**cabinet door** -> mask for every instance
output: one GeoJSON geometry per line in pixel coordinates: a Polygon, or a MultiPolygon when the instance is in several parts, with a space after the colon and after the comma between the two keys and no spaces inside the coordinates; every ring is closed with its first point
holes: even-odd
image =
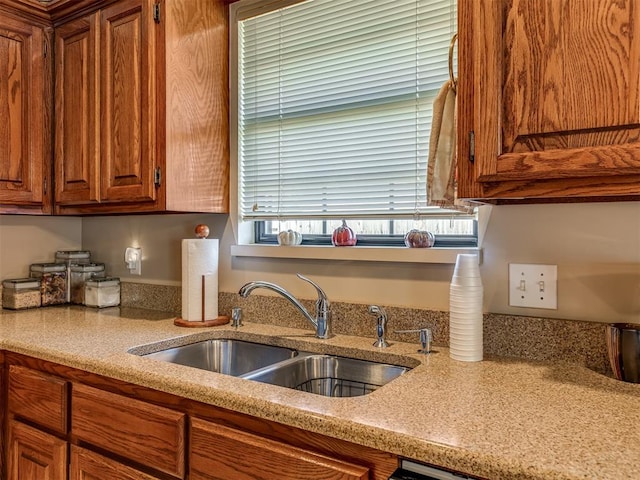
{"type": "Polygon", "coordinates": [[[151,476],[122,464],[80,447],[72,445],[70,451],[69,480],[157,480],[158,477],[151,476]]]}
{"type": "Polygon", "coordinates": [[[65,480],[67,475],[67,445],[65,441],[15,421],[10,421],[7,450],[8,465],[7,470],[7,480],[65,480]]]}
{"type": "Polygon", "coordinates": [[[45,64],[45,34],[43,29],[0,13],[0,213],[12,211],[8,205],[13,205],[20,209],[34,209],[35,213],[41,213],[44,205],[50,203],[46,201],[45,184],[50,180],[44,170],[50,166],[50,162],[45,158],[45,138],[50,130],[46,124],[45,99],[50,95],[46,87],[49,83],[45,77],[48,71],[45,64]]]}
{"type": "Polygon", "coordinates": [[[459,101],[461,169],[472,169],[468,183],[466,172],[461,172],[460,196],[509,197],[548,197],[620,195],[640,195],[640,80],[640,13],[634,0],[462,0],[460,6],[460,34],[461,84],[459,101]],[[475,135],[475,164],[471,165],[467,137],[472,130],[475,135]],[[480,190],[474,189],[473,181],[480,183],[480,190]]]}
{"type": "Polygon", "coordinates": [[[72,389],[71,416],[71,430],[73,437],[119,456],[173,476],[183,478],[185,469],[184,463],[185,441],[185,414],[138,400],[107,392],[88,386],[74,383],[72,389]]]}
{"type": "Polygon", "coordinates": [[[102,129],[101,148],[101,202],[142,202],[155,200],[154,170],[156,163],[156,82],[155,67],[156,61],[157,27],[153,19],[153,0],[122,0],[101,11],[101,76],[103,83],[101,87],[102,129]]]}
{"type": "Polygon", "coordinates": [[[368,468],[327,457],[313,452],[231,428],[196,419],[191,419],[191,445],[189,461],[191,480],[313,480],[320,479],[343,480],[364,480],[370,478],[368,468]]]}
{"type": "Polygon", "coordinates": [[[81,19],[75,20],[55,29],[55,56],[56,60],[55,101],[56,116],[55,131],[55,154],[54,161],[56,177],[55,188],[56,203],[65,205],[94,203],[99,200],[98,180],[100,161],[99,117],[100,113],[99,96],[99,15],[96,13],[81,19]]]}

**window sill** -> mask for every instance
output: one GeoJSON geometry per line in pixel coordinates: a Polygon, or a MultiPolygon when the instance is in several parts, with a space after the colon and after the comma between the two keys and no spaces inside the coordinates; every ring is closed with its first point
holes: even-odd
{"type": "Polygon", "coordinates": [[[458,254],[477,254],[482,262],[482,252],[480,248],[429,248],[425,249],[417,248],[389,247],[345,247],[323,246],[295,246],[261,245],[252,244],[248,245],[231,245],[231,256],[238,257],[251,257],[326,260],[379,262],[414,263],[455,264],[458,254]]]}

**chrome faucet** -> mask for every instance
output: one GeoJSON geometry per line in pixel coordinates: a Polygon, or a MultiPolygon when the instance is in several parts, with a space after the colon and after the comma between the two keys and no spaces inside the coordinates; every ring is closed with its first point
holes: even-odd
{"type": "Polygon", "coordinates": [[[316,283],[300,274],[296,274],[299,278],[309,283],[316,288],[318,294],[318,298],[315,305],[316,309],[315,318],[311,316],[302,304],[286,290],[275,284],[263,281],[253,281],[246,284],[240,288],[239,293],[241,297],[246,298],[255,288],[264,288],[276,292],[292,303],[315,328],[317,338],[326,339],[332,337],[331,328],[331,314],[330,303],[325,293],[316,283]]]}

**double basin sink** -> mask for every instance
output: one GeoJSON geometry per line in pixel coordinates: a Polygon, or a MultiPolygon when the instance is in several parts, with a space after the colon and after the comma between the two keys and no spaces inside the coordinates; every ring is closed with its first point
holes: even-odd
{"type": "Polygon", "coordinates": [[[330,397],[350,397],[368,394],[408,371],[410,367],[401,366],[333,355],[311,353],[285,347],[256,343],[235,339],[212,339],[142,355],[147,358],[178,364],[210,371],[330,397]]]}

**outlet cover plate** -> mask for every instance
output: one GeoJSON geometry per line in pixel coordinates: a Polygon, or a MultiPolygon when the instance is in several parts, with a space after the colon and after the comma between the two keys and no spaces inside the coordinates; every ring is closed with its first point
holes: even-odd
{"type": "Polygon", "coordinates": [[[509,264],[509,306],[548,309],[557,309],[557,265],[527,264],[509,264]]]}

